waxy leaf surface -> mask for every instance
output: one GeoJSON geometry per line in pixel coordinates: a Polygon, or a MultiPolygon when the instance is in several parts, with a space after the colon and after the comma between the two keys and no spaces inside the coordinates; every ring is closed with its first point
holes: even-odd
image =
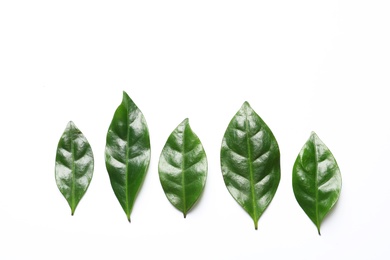
{"type": "Polygon", "coordinates": [[[204,188],[207,174],[207,160],[205,152],[199,139],[195,133],[191,130],[188,119],[185,119],[170,135],[161,153],[159,163],[159,175],[161,184],[166,195],[171,204],[183,213],[185,218],[188,212],[193,206],[199,198],[204,188]]]}
{"type": "Polygon", "coordinates": [[[319,234],[320,234],[320,225],[324,218],[338,200],[341,189],[341,176],[339,168],[335,159],[332,153],[313,131],[310,137],[301,150],[294,164],[293,171],[293,189],[296,199],[303,210],[316,226],[319,234]]]}
{"type": "Polygon", "coordinates": [[[232,196],[245,210],[252,217],[256,230],[258,226],[258,220],[273,199],[279,184],[280,178],[280,154],[277,142],[273,134],[267,125],[251,107],[246,101],[230,122],[227,128],[223,138],[221,150],[221,165],[224,181],[227,188],[232,196]]]}
{"type": "Polygon", "coordinates": [[[144,179],[146,175],[150,160],[150,142],[149,133],[146,121],[142,113],[136,105],[124,91],[122,102],[116,110],[107,134],[105,154],[106,167],[110,178],[111,185],[116,196],[126,214],[129,221],[133,206],[144,179]]]}
{"type": "Polygon", "coordinates": [[[71,214],[73,215],[78,204],[86,192],[93,176],[94,160],[92,150],[87,140],[80,130],[77,128],[73,122],[69,122],[64,132],[59,141],[56,154],[55,175],[56,182],[59,189],[68,202],[71,209],[71,214]]]}

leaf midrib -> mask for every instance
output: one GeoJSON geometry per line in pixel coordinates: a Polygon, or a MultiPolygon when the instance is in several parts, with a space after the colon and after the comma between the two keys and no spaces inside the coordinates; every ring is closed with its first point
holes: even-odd
{"type": "Polygon", "coordinates": [[[128,174],[129,166],[128,168],[129,162],[128,160],[129,156],[129,145],[130,139],[129,141],[130,135],[130,130],[129,119],[130,115],[128,106],[127,104],[126,111],[126,125],[127,129],[126,134],[127,134],[126,139],[127,140],[126,145],[126,156],[125,161],[126,165],[125,174],[125,194],[126,212],[129,223],[131,221],[130,218],[130,214],[129,195],[129,182],[128,184],[129,177],[128,179],[129,172],[128,174]]]}
{"type": "Polygon", "coordinates": [[[181,164],[182,172],[182,178],[181,182],[182,186],[182,194],[183,200],[182,198],[183,206],[183,214],[185,219],[186,217],[186,201],[185,182],[185,167],[186,149],[185,144],[186,146],[185,137],[185,130],[186,126],[184,125],[183,131],[182,146],[182,156],[183,156],[181,164]]]}
{"type": "Polygon", "coordinates": [[[314,136],[313,139],[314,150],[315,160],[315,206],[316,220],[316,224],[318,231],[319,235],[320,233],[320,227],[319,218],[318,199],[318,182],[319,184],[318,175],[319,177],[318,170],[318,153],[317,149],[316,140],[314,136]]]}
{"type": "Polygon", "coordinates": [[[247,145],[248,157],[247,159],[249,167],[250,181],[250,190],[252,199],[253,215],[254,220],[255,224],[255,229],[257,229],[257,217],[258,213],[257,211],[255,194],[254,183],[254,177],[252,159],[252,152],[250,144],[249,128],[249,124],[248,117],[246,114],[245,119],[245,128],[247,145]]]}
{"type": "Polygon", "coordinates": [[[75,181],[76,183],[75,164],[75,154],[73,140],[73,127],[71,126],[69,130],[70,146],[72,162],[71,168],[72,176],[72,180],[71,199],[71,215],[73,215],[75,210],[75,192],[76,186],[75,181]]]}

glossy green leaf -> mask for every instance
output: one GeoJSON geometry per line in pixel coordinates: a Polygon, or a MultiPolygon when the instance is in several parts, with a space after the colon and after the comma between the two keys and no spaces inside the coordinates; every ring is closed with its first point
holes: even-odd
{"type": "Polygon", "coordinates": [[[71,209],[71,214],[73,215],[78,204],[86,192],[93,176],[94,160],[92,150],[87,140],[80,130],[77,128],[73,122],[69,122],[64,132],[59,141],[56,154],[55,175],[56,182],[59,189],[68,202],[71,209]]]}
{"type": "Polygon", "coordinates": [[[150,160],[150,142],[149,133],[146,121],[141,111],[125,92],[123,92],[123,98],[122,102],[116,110],[107,134],[105,154],[106,167],[109,174],[111,185],[116,196],[126,214],[129,221],[133,206],[144,179],[146,175],[150,160]]]}
{"type": "Polygon", "coordinates": [[[280,181],[280,154],[277,142],[273,134],[267,125],[251,107],[246,101],[230,122],[227,128],[223,138],[221,150],[221,165],[224,181],[228,190],[233,197],[245,210],[252,218],[257,229],[259,219],[274,197],[280,181]]]}
{"type": "Polygon", "coordinates": [[[207,173],[207,160],[205,152],[199,139],[190,127],[188,119],[185,119],[170,135],[161,153],[159,163],[159,175],[161,184],[168,199],[175,207],[183,213],[185,218],[188,212],[193,206],[199,198],[205,185],[207,173]]]}
{"type": "Polygon", "coordinates": [[[301,150],[294,164],[293,171],[293,189],[296,199],[303,210],[316,226],[319,234],[320,234],[320,225],[324,218],[338,200],[341,189],[341,176],[339,168],[335,159],[332,153],[313,131],[310,137],[301,150]]]}

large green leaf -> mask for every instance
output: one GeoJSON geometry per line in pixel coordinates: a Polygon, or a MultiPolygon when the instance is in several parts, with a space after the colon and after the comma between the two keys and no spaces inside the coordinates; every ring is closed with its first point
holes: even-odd
{"type": "Polygon", "coordinates": [[[159,163],[159,175],[161,184],[168,199],[175,207],[183,213],[185,218],[188,212],[199,198],[205,185],[207,173],[207,160],[205,152],[199,139],[190,127],[188,119],[185,119],[170,135],[161,153],[159,163]]]}
{"type": "Polygon", "coordinates": [[[252,218],[257,229],[259,219],[272,200],[277,190],[280,179],[280,154],[277,142],[273,134],[269,128],[254,110],[250,106],[246,101],[230,122],[227,128],[223,138],[221,150],[221,165],[224,181],[228,190],[233,197],[249,214],[252,218]]]}
{"type": "Polygon", "coordinates": [[[316,226],[319,234],[321,222],[338,200],[341,189],[341,176],[339,168],[335,159],[331,152],[313,131],[310,137],[301,150],[294,164],[293,171],[293,189],[296,199],[303,210],[316,226]]]}
{"type": "Polygon", "coordinates": [[[71,209],[71,214],[73,215],[78,204],[86,192],[93,176],[94,160],[92,150],[87,140],[80,130],[76,127],[74,123],[70,121],[59,141],[56,154],[55,175],[56,182],[59,189],[68,202],[71,209]]]}
{"type": "Polygon", "coordinates": [[[105,154],[106,167],[109,174],[111,185],[116,196],[126,214],[130,223],[130,217],[135,200],[144,180],[150,161],[150,141],[148,128],[143,114],[127,94],[123,91],[123,98],[122,102],[116,110],[107,134],[105,154]]]}

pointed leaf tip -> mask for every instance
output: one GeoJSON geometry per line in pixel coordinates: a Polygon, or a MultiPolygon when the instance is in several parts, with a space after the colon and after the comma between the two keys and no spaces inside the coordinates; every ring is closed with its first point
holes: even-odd
{"type": "Polygon", "coordinates": [[[75,127],[75,125],[73,121],[69,121],[67,126],[70,127],[75,127]]]}
{"type": "Polygon", "coordinates": [[[131,99],[128,94],[124,91],[123,90],[122,101],[123,102],[124,102],[128,100],[132,100],[131,99]]]}
{"type": "Polygon", "coordinates": [[[318,137],[315,131],[311,131],[311,132],[310,136],[315,138],[319,138],[318,137]]]}
{"type": "Polygon", "coordinates": [[[248,101],[245,101],[242,106],[242,108],[251,108],[251,107],[248,101]]]}
{"type": "Polygon", "coordinates": [[[180,123],[185,125],[189,124],[189,118],[185,118],[182,122],[183,123],[180,123]]]}

